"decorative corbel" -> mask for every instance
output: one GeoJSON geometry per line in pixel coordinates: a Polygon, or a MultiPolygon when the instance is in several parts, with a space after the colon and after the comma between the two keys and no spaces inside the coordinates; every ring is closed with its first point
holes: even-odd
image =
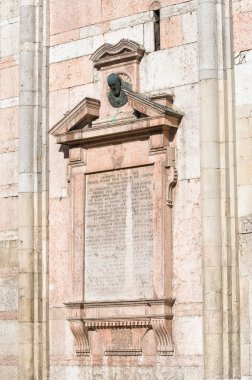
{"type": "Polygon", "coordinates": [[[173,355],[174,351],[174,347],[172,342],[170,330],[171,330],[170,323],[170,321],[163,318],[161,319],[152,319],[151,322],[152,327],[156,334],[157,342],[157,351],[158,355],[163,356],[169,356],[173,355]]]}
{"type": "Polygon", "coordinates": [[[83,322],[79,320],[70,321],[70,327],[73,334],[75,338],[76,344],[76,355],[79,356],[86,356],[90,355],[90,348],[88,338],[88,330],[85,326],[83,322]]]}
{"type": "Polygon", "coordinates": [[[170,167],[169,172],[168,178],[167,195],[167,205],[171,207],[173,206],[173,190],[177,183],[178,179],[178,172],[176,168],[177,167],[170,167]]]}

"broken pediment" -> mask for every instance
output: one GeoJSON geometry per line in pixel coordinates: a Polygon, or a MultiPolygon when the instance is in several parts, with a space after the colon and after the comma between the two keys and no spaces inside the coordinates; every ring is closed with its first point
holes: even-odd
{"type": "Polygon", "coordinates": [[[183,113],[179,111],[155,101],[148,97],[138,93],[132,91],[124,90],[128,98],[129,105],[136,111],[140,114],[146,117],[150,117],[169,116],[171,119],[174,125],[178,125],[183,115],[183,113]]]}
{"type": "Polygon", "coordinates": [[[100,102],[99,100],[88,98],[83,99],[80,103],[63,117],[50,131],[53,136],[57,137],[57,143],[71,145],[82,143],[86,144],[102,141],[104,142],[124,135],[128,138],[132,136],[144,134],[144,135],[152,133],[156,130],[164,127],[167,128],[177,129],[183,116],[183,113],[174,109],[170,101],[167,101],[168,95],[159,96],[157,101],[153,101],[151,97],[146,96],[133,91],[124,89],[126,95],[128,100],[128,105],[131,110],[131,116],[116,121],[112,119],[99,119],[100,102]]]}
{"type": "Polygon", "coordinates": [[[94,66],[98,69],[105,66],[111,66],[122,62],[124,63],[129,61],[136,62],[140,62],[144,54],[145,50],[141,45],[133,41],[126,39],[121,39],[118,43],[113,45],[108,43],[106,43],[96,50],[94,54],[89,58],[94,62],[94,66]]]}
{"type": "Polygon", "coordinates": [[[91,123],[99,117],[100,101],[96,99],[88,98],[84,98],[81,102],[63,117],[50,131],[51,134],[55,136],[60,136],[72,131],[81,129],[87,126],[90,126],[91,123]]]}

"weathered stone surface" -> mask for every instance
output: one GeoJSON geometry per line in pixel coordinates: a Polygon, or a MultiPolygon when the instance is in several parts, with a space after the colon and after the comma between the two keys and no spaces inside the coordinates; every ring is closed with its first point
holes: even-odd
{"type": "Polygon", "coordinates": [[[54,0],[50,2],[50,33],[51,35],[63,32],[69,30],[75,29],[96,23],[101,21],[101,0],[94,0],[91,2],[86,2],[84,7],[82,0],[76,0],[74,3],[69,0],[54,0]],[[64,12],[59,12],[59,9],[64,9],[64,12]]]}
{"type": "Polygon", "coordinates": [[[1,355],[14,355],[18,354],[18,322],[16,321],[6,321],[0,320],[0,337],[1,355]]]}
{"type": "Polygon", "coordinates": [[[14,66],[6,69],[0,70],[0,76],[1,88],[0,99],[3,99],[15,97],[19,95],[19,77],[18,66],[14,66]]]}
{"type": "Polygon", "coordinates": [[[75,366],[64,367],[60,366],[52,366],[52,371],[51,379],[56,380],[60,379],[67,380],[72,377],[76,380],[88,380],[91,378],[98,380],[110,380],[117,377],[121,380],[161,380],[198,380],[202,379],[202,368],[200,367],[189,368],[177,367],[169,367],[169,368],[160,366],[156,367],[124,367],[120,366],[114,367],[108,367],[100,366],[102,367],[89,366],[85,367],[75,366]]]}
{"type": "Polygon", "coordinates": [[[19,14],[19,0],[9,0],[7,1],[2,1],[1,3],[1,7],[0,22],[3,23],[4,23],[9,20],[18,16],[19,14]]]}
{"type": "Polygon", "coordinates": [[[63,118],[70,109],[69,89],[61,89],[63,90],[59,90],[51,92],[50,91],[49,102],[50,107],[52,107],[54,111],[50,113],[49,118],[49,123],[50,129],[58,121],[63,118]]]}
{"type": "Polygon", "coordinates": [[[164,49],[174,47],[182,44],[183,39],[182,24],[182,19],[180,15],[176,16],[174,16],[161,20],[160,26],[161,40],[161,49],[164,49]]]}
{"type": "Polygon", "coordinates": [[[95,98],[99,97],[100,96],[96,96],[101,93],[101,85],[100,81],[95,83],[90,83],[79,86],[75,86],[75,87],[69,89],[69,95],[70,109],[72,109],[81,101],[86,97],[95,98]]]}
{"type": "Polygon", "coordinates": [[[68,156],[68,152],[67,149],[60,149],[60,147],[55,145],[51,145],[50,148],[50,153],[51,159],[55,160],[55,164],[51,171],[50,175],[51,187],[50,194],[50,198],[58,198],[60,199],[67,196],[67,178],[66,180],[67,172],[67,164],[66,160],[65,160],[63,165],[60,165],[60,161],[64,160],[65,155],[68,156]]]}
{"type": "Polygon", "coordinates": [[[201,231],[200,208],[200,183],[199,178],[195,180],[186,181],[179,181],[175,192],[174,211],[173,238],[174,245],[173,248],[173,283],[174,295],[176,298],[178,303],[189,302],[202,302],[201,256],[201,231]]]}
{"type": "Polygon", "coordinates": [[[50,287],[50,304],[54,306],[62,306],[63,302],[69,300],[70,297],[71,285],[70,277],[71,273],[69,269],[71,265],[69,251],[70,253],[70,234],[71,232],[69,222],[69,199],[65,198],[55,198],[50,200],[49,208],[50,212],[50,217],[49,221],[50,225],[49,242],[49,251],[51,252],[50,259],[50,267],[51,267],[49,279],[50,287]],[[59,240],[57,235],[63,231],[61,238],[59,240]],[[59,269],[60,264],[60,271],[59,269]]]}
{"type": "Polygon", "coordinates": [[[162,90],[187,84],[197,82],[198,75],[197,70],[197,48],[196,44],[187,44],[189,45],[176,47],[169,49],[169,53],[165,50],[163,50],[151,53],[143,58],[140,69],[140,79],[141,91],[144,92],[162,90]],[[164,69],[164,67],[169,67],[168,74],[164,69]]]}
{"type": "Polygon", "coordinates": [[[13,97],[9,98],[0,100],[0,109],[4,109],[12,107],[16,107],[19,103],[19,97],[13,97]]]}
{"type": "Polygon", "coordinates": [[[183,39],[183,43],[187,43],[196,42],[197,40],[197,14],[194,10],[193,12],[189,12],[181,15],[182,21],[182,29],[183,39]]]}
{"type": "MultiPolygon", "coordinates": [[[[0,311],[10,311],[17,310],[18,308],[18,281],[17,276],[15,277],[9,277],[1,278],[2,273],[0,272],[0,311]]],[[[1,267],[0,266],[0,271],[1,271],[1,267]]]]}
{"type": "Polygon", "coordinates": [[[143,26],[144,25],[140,24],[129,28],[124,28],[117,30],[113,30],[108,32],[104,34],[104,41],[111,44],[115,44],[119,42],[122,38],[129,39],[139,43],[143,45],[144,38],[143,35],[143,26]]]}
{"type": "Polygon", "coordinates": [[[0,370],[1,376],[5,379],[19,380],[18,379],[18,367],[16,366],[2,366],[4,365],[0,366],[0,370]]]}
{"type": "Polygon", "coordinates": [[[10,152],[8,153],[4,153],[0,154],[0,186],[3,185],[17,183],[18,181],[17,164],[18,166],[18,153],[16,152],[10,152]]]}
{"type": "Polygon", "coordinates": [[[130,0],[127,2],[119,2],[115,0],[103,0],[102,3],[102,19],[105,20],[117,19],[123,17],[130,15],[132,15],[143,12],[148,10],[148,3],[145,2],[147,1],[141,0],[130,0]]]}
{"type": "Polygon", "coordinates": [[[162,20],[163,19],[178,15],[183,14],[194,11],[196,8],[196,2],[194,1],[185,1],[187,2],[181,1],[171,1],[170,4],[165,7],[162,7],[160,12],[160,16],[162,20]]]}
{"type": "MultiPolygon", "coordinates": [[[[238,192],[237,212],[242,219],[251,215],[252,186],[251,179],[252,98],[251,93],[252,52],[251,21],[252,4],[250,0],[232,1],[234,23],[230,22],[234,40],[228,41],[229,12],[225,8],[225,22],[212,34],[209,40],[202,44],[202,31],[197,29],[202,22],[204,36],[217,20],[216,13],[209,11],[214,2],[174,0],[159,0],[154,8],[161,6],[161,51],[155,51],[154,42],[153,14],[149,9],[154,1],[138,0],[121,1],[107,0],[82,1],[50,0],[50,21],[45,8],[36,8],[36,21],[31,28],[26,28],[37,2],[32,0],[2,0],[0,15],[1,42],[0,77],[0,254],[1,261],[0,278],[0,319],[17,317],[8,313],[16,301],[16,278],[10,276],[13,266],[18,264],[17,246],[18,230],[17,216],[18,202],[18,189],[34,191],[38,176],[21,173],[17,178],[18,118],[19,93],[28,84],[31,91],[20,98],[23,104],[36,102],[36,108],[29,107],[28,113],[35,116],[34,123],[26,116],[20,126],[34,125],[34,146],[40,143],[40,131],[43,139],[43,161],[40,162],[40,150],[34,152],[33,167],[40,171],[42,162],[42,185],[46,190],[49,176],[50,218],[50,239],[48,244],[45,227],[42,255],[43,263],[47,263],[47,247],[50,246],[50,303],[56,306],[51,316],[50,348],[52,355],[51,379],[84,379],[199,380],[204,379],[202,357],[202,296],[203,282],[215,280],[216,249],[209,247],[203,252],[208,255],[202,263],[209,265],[211,278],[203,278],[202,269],[201,217],[213,218],[216,212],[214,199],[202,208],[200,201],[200,143],[209,138],[220,139],[212,136],[215,124],[222,138],[231,140],[221,150],[221,165],[225,164],[227,177],[223,176],[220,184],[214,171],[208,178],[202,174],[203,189],[207,185],[213,198],[222,191],[221,206],[229,195],[223,184],[227,184],[235,200],[238,192]],[[174,191],[174,204],[172,214],[173,244],[172,291],[176,300],[174,324],[175,354],[172,358],[160,357],[156,367],[154,357],[143,357],[139,368],[138,358],[121,358],[114,367],[110,358],[105,363],[86,365],[89,359],[80,360],[72,355],[73,339],[61,308],[64,301],[68,301],[72,267],[70,256],[72,243],[71,228],[71,213],[68,150],[49,139],[49,174],[47,172],[47,118],[49,113],[49,126],[53,125],[86,96],[100,99],[104,104],[103,79],[101,73],[93,70],[88,56],[105,42],[117,43],[122,38],[130,38],[143,44],[147,53],[141,64],[140,91],[152,94],[166,92],[174,94],[174,106],[183,110],[185,114],[175,139],[178,176],[178,184],[174,191]],[[234,41],[235,58],[234,85],[232,69],[223,74],[220,69],[216,77],[226,77],[226,83],[216,81],[209,91],[198,93],[198,72],[204,70],[196,55],[201,51],[205,54],[205,82],[209,81],[220,67],[207,71],[216,64],[214,52],[218,51],[218,65],[223,66],[221,32],[225,32],[225,57],[231,56],[230,47],[234,41]],[[50,96],[47,110],[45,50],[37,55],[32,51],[48,44],[49,21],[51,30],[50,43],[50,96]],[[218,116],[206,110],[201,139],[199,135],[199,115],[203,106],[210,100],[221,103],[218,116]],[[21,53],[19,58],[19,6],[25,5],[22,11],[21,53]],[[237,166],[237,187],[233,179],[232,156],[237,166]],[[35,97],[33,91],[39,83],[42,77],[42,106],[40,88],[35,97]],[[203,22],[200,8],[203,3],[208,7],[203,22]],[[36,127],[42,110],[42,129],[36,127]],[[18,78],[20,57],[22,62],[20,84],[18,78]],[[39,47],[35,38],[44,36],[39,47]],[[232,138],[237,149],[233,156],[232,138]],[[236,123],[233,129],[231,121],[235,115],[236,123]],[[227,90],[224,96],[221,91],[223,84],[227,90]],[[219,43],[211,44],[216,35],[219,43]],[[27,60],[23,59],[25,49],[27,60]],[[32,74],[36,66],[36,76],[32,74]]],[[[240,286],[240,297],[232,300],[232,308],[240,298],[241,379],[248,380],[251,369],[251,292],[251,232],[240,231],[239,279],[229,278],[224,271],[223,277],[240,286]]],[[[6,380],[18,378],[17,366],[17,329],[10,321],[2,320],[0,328],[0,374],[6,380]]],[[[143,152],[149,151],[148,141],[129,143],[125,152],[115,145],[114,160],[120,163],[121,155],[128,168],[136,158],[143,165],[143,152]]],[[[89,154],[83,169],[90,167],[94,172],[102,166],[107,171],[112,161],[103,159],[113,150],[111,146],[89,154]]],[[[211,322],[227,348],[231,350],[220,328],[227,326],[224,312],[224,325],[210,312],[204,323],[205,329],[211,331],[211,322]]],[[[205,341],[205,361],[209,360],[212,371],[223,364],[213,358],[218,347],[213,340],[205,341]]],[[[203,164],[217,166],[219,158],[218,143],[205,145],[207,152],[203,164]]],[[[46,220],[47,205],[45,193],[42,204],[36,197],[34,209],[29,208],[30,217],[34,211],[35,221],[41,223],[41,216],[46,220]]],[[[222,213],[222,227],[229,223],[228,202],[222,213]]],[[[209,242],[217,242],[219,237],[211,228],[206,234],[209,242]]],[[[25,269],[29,254],[18,261],[20,269],[25,269]]],[[[122,116],[108,110],[108,114],[113,121],[122,116]]],[[[33,310],[33,301],[29,300],[26,306],[36,314],[38,309],[33,310]]],[[[222,233],[224,257],[226,232],[224,227],[222,233]]],[[[25,307],[20,310],[20,318],[27,318],[25,307]]],[[[206,307],[215,307],[218,300],[208,302],[206,307]]],[[[31,130],[24,128],[25,138],[29,139],[31,130]]],[[[33,368],[29,357],[25,362],[28,367],[33,368]]],[[[26,348],[20,350],[21,356],[30,351],[26,348]]],[[[46,284],[42,283],[43,294],[47,294],[46,284]]],[[[27,144],[21,156],[30,148],[32,144],[27,144]]],[[[25,218],[27,214],[25,207],[20,205],[25,218]]],[[[232,239],[237,235],[232,231],[232,239]]],[[[236,289],[232,288],[231,297],[236,289]]],[[[74,170],[81,170],[77,165],[74,170]]]]}
{"type": "Polygon", "coordinates": [[[9,198],[0,198],[0,207],[1,211],[0,226],[0,231],[8,231],[16,229],[18,226],[17,209],[18,201],[17,197],[13,197],[9,198]]]}
{"type": "Polygon", "coordinates": [[[239,107],[239,105],[248,104],[252,104],[252,96],[251,91],[252,79],[250,74],[252,69],[252,60],[249,60],[247,63],[245,58],[245,62],[241,64],[237,65],[235,65],[236,83],[236,103],[239,107]]]}
{"type": "Polygon", "coordinates": [[[52,46],[50,50],[50,63],[54,63],[72,59],[84,56],[87,56],[93,53],[93,41],[92,37],[91,37],[80,40],[73,41],[58,45],[52,46]]]}
{"type": "Polygon", "coordinates": [[[0,249],[1,261],[1,265],[7,265],[5,266],[11,265],[9,266],[17,265],[17,240],[13,240],[15,239],[13,238],[17,239],[17,231],[13,231],[12,237],[13,239],[11,240],[7,240],[8,236],[6,234],[5,238],[2,232],[1,234],[0,249]]]}
{"type": "Polygon", "coordinates": [[[110,30],[117,30],[125,28],[133,27],[139,24],[143,24],[154,20],[153,12],[149,11],[147,12],[139,13],[129,16],[116,19],[110,21],[110,30]]]}
{"type": "Polygon", "coordinates": [[[203,353],[202,325],[202,318],[197,316],[191,317],[178,317],[174,323],[174,340],[178,351],[178,355],[202,355],[203,353]],[[195,344],[191,345],[193,340],[195,344]]]}
{"type": "Polygon", "coordinates": [[[105,172],[101,174],[92,174],[87,177],[86,223],[85,230],[85,298],[89,301],[132,299],[152,298],[152,246],[153,242],[152,227],[153,197],[152,193],[153,183],[153,167],[147,167],[138,169],[126,169],[113,172],[105,172]]]}
{"type": "Polygon", "coordinates": [[[91,62],[88,57],[83,57],[56,63],[51,65],[50,70],[50,81],[49,85],[50,91],[60,90],[60,89],[72,87],[90,83],[93,81],[93,67],[91,62]]]}
{"type": "Polygon", "coordinates": [[[233,29],[234,37],[234,51],[237,52],[247,50],[251,50],[252,48],[252,11],[248,12],[246,12],[240,13],[234,16],[234,31],[233,29]]]}
{"type": "Polygon", "coordinates": [[[65,320],[51,320],[50,326],[51,346],[51,355],[56,355],[58,356],[63,355],[67,355],[72,356],[73,336],[69,328],[68,322],[64,319],[65,320]]]}
{"type": "Polygon", "coordinates": [[[18,37],[19,33],[19,24],[20,23],[17,22],[9,24],[2,26],[0,26],[1,46],[1,57],[5,57],[10,56],[19,52],[19,41],[18,37]],[[12,34],[16,36],[16,38],[12,38],[12,34]]]}
{"type": "MultiPolygon", "coordinates": [[[[79,29],[75,29],[65,32],[64,32],[50,36],[50,46],[52,46],[62,44],[80,39],[80,30],[79,29]]],[[[85,38],[86,37],[81,37],[81,38],[85,38]]]]}
{"type": "Polygon", "coordinates": [[[81,28],[80,29],[80,38],[86,38],[101,34],[102,34],[103,30],[102,25],[100,24],[95,24],[97,25],[92,25],[81,28]]]}

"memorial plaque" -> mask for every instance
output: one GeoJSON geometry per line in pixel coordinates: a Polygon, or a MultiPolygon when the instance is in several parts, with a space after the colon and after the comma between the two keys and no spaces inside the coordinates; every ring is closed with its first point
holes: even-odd
{"type": "Polygon", "coordinates": [[[153,166],[147,166],[134,168],[124,169],[86,175],[85,239],[85,301],[100,301],[140,299],[152,297],[152,260],[153,238],[153,166]]]}

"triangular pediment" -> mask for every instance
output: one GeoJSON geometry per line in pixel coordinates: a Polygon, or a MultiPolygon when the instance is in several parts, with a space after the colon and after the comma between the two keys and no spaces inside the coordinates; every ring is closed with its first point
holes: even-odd
{"type": "Polygon", "coordinates": [[[132,91],[124,90],[128,98],[129,105],[140,114],[145,115],[147,116],[145,117],[150,117],[169,116],[179,120],[182,118],[183,114],[182,112],[166,106],[154,101],[150,98],[141,94],[132,91]]]}
{"type": "Polygon", "coordinates": [[[103,44],[100,48],[97,49],[90,59],[93,61],[96,68],[100,68],[104,66],[113,65],[120,62],[131,61],[140,61],[144,54],[145,50],[141,45],[133,41],[126,39],[121,39],[119,42],[113,45],[108,43],[103,44]]]}
{"type": "Polygon", "coordinates": [[[63,117],[56,125],[51,128],[50,133],[55,136],[62,135],[75,130],[79,130],[91,123],[99,117],[100,101],[96,99],[88,98],[84,98],[80,103],[63,117]]]}

